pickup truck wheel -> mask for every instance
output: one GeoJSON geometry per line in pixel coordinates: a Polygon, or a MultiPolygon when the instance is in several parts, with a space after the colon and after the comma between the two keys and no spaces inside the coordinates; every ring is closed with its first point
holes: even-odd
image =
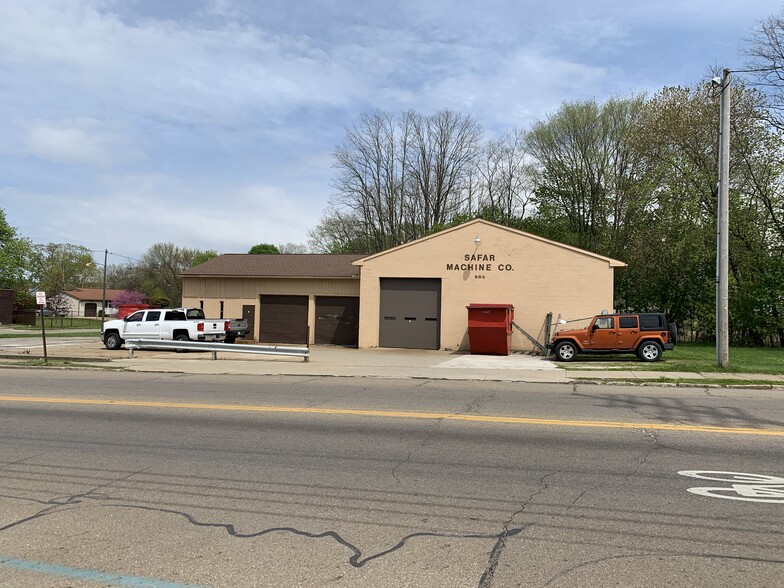
{"type": "Polygon", "coordinates": [[[235,343],[236,339],[236,337],[232,335],[227,335],[225,338],[225,343],[230,344],[231,344],[235,343]]]}
{"type": "Polygon", "coordinates": [[[120,337],[118,333],[112,333],[105,334],[104,341],[105,347],[110,350],[115,350],[119,349],[122,345],[123,341],[120,337]]]}
{"type": "Polygon", "coordinates": [[[638,348],[638,356],[642,361],[649,362],[657,361],[661,358],[662,352],[662,347],[657,341],[646,341],[638,348]]]}
{"type": "MultiPolygon", "coordinates": [[[[191,340],[188,336],[189,335],[181,334],[174,337],[174,341],[179,341],[186,342],[191,340]]],[[[176,349],[177,354],[178,353],[182,353],[187,352],[187,350],[181,349],[176,349]]]]}
{"type": "Polygon", "coordinates": [[[555,355],[558,360],[568,362],[575,360],[578,352],[576,345],[570,341],[564,341],[558,343],[555,347],[555,355]]]}

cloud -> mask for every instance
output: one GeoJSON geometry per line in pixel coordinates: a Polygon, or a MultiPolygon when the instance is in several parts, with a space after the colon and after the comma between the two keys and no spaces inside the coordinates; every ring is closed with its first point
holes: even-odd
{"type": "Polygon", "coordinates": [[[450,1],[384,0],[364,4],[360,11],[351,3],[235,0],[132,0],[37,0],[0,2],[0,202],[14,224],[36,241],[74,242],[138,257],[155,241],[222,251],[243,251],[256,242],[305,242],[307,229],[315,226],[330,194],[330,152],[361,113],[378,107],[397,113],[411,108],[428,113],[448,107],[477,117],[491,135],[522,127],[556,109],[562,101],[596,98],[697,81],[710,63],[727,63],[753,22],[781,9],[766,0],[718,4],[714,1],[623,3],[618,0],[548,3],[483,0],[450,1]]]}
{"type": "Polygon", "coordinates": [[[42,159],[56,163],[77,164],[103,166],[121,164],[144,156],[139,150],[128,146],[119,134],[106,128],[102,122],[94,119],[63,120],[55,124],[42,121],[33,121],[28,128],[25,146],[28,153],[42,159]]]}

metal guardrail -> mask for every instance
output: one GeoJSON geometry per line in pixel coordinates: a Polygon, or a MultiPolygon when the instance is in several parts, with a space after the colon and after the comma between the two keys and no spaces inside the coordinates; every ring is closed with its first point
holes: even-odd
{"type": "Polygon", "coordinates": [[[216,361],[218,352],[276,355],[281,356],[292,356],[301,357],[308,363],[310,351],[308,347],[279,346],[261,345],[233,344],[214,342],[157,340],[143,339],[127,339],[124,344],[129,353],[129,358],[133,358],[135,350],[155,349],[193,351],[211,351],[212,359],[216,361]]]}

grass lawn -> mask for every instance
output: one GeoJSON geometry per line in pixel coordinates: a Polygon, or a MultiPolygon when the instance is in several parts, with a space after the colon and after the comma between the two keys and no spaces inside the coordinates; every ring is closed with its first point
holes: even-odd
{"type": "Polygon", "coordinates": [[[784,375],[784,348],[740,347],[729,347],[729,366],[725,368],[716,367],[716,353],[714,344],[690,343],[679,343],[673,351],[665,351],[660,361],[651,363],[640,361],[635,355],[579,355],[575,361],[570,363],[559,362],[559,367],[570,369],[598,368],[610,370],[660,371],[683,372],[711,372],[719,374],[750,373],[784,375]]]}

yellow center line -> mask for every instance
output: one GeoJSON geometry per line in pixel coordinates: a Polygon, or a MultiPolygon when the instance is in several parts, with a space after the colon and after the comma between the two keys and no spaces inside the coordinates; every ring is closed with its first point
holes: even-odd
{"type": "Polygon", "coordinates": [[[776,429],[762,429],[657,423],[651,423],[554,419],[445,413],[320,408],[223,404],[183,403],[144,401],[43,397],[11,396],[0,395],[0,402],[133,407],[268,413],[311,414],[370,417],[456,421],[532,425],[629,429],[640,429],[771,436],[784,437],[784,430],[776,429]]]}

